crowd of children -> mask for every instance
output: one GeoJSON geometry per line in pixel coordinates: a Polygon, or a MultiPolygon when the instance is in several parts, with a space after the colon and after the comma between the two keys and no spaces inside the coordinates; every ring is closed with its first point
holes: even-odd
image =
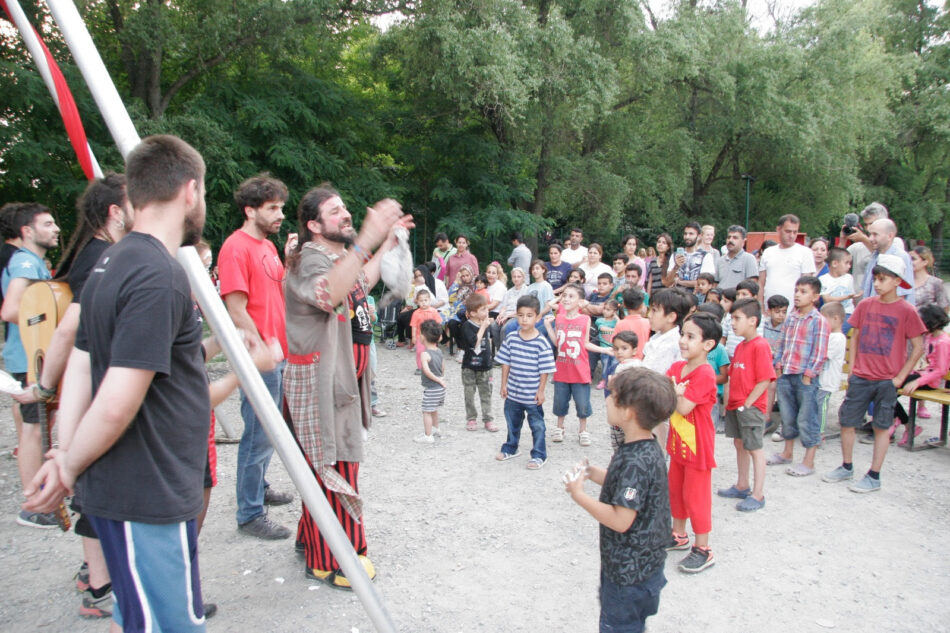
{"type": "MultiPolygon", "coordinates": [[[[757,282],[749,279],[721,292],[701,274],[694,291],[666,287],[646,296],[633,273],[616,286],[607,273],[598,276],[596,289],[585,297],[583,271],[575,268],[569,281],[555,294],[520,293],[513,306],[507,306],[505,333],[491,330],[486,294],[474,291],[465,298],[466,319],[459,330],[467,429],[478,430],[475,392],[480,396],[482,422],[488,431],[497,431],[491,415],[491,371],[499,363],[507,437],[494,459],[505,462],[520,456],[520,435],[526,418],[533,437],[527,469],[539,470],[548,459],[543,405],[548,381],[553,380],[556,424],[549,435],[555,444],[566,440],[565,420],[572,400],[578,420],[578,443],[590,447],[591,386],[599,367],[614,455],[607,470],[583,463],[564,479],[569,494],[601,523],[602,576],[601,580],[602,622],[623,631],[622,622],[641,622],[657,610],[666,550],[690,550],[677,567],[685,573],[701,572],[716,562],[710,544],[715,436],[718,430],[734,442],[738,475],[734,484],[716,491],[720,497],[735,499],[738,512],[753,512],[765,507],[766,465],[785,465],[787,475],[805,477],[815,473],[815,454],[824,437],[830,396],[841,388],[849,328],[853,330],[847,391],[840,413],[842,464],[821,478],[828,483],[854,479],[852,455],[856,432],[871,411],[874,449],[869,471],[849,488],[855,492],[879,491],[881,466],[893,434],[908,415],[896,400],[922,386],[936,386],[950,367],[950,338],[943,331],[949,320],[943,308],[925,305],[919,311],[896,293],[904,281],[902,260],[882,254],[872,272],[876,295],[855,303],[848,251],[831,247],[825,276],[803,276],[796,282],[792,305],[780,295],[770,297],[762,310],[757,282]],[[766,456],[764,441],[776,399],[781,418],[782,452],[766,456]],[[583,492],[585,478],[603,486],[598,501],[583,492]],[[805,448],[800,462],[794,460],[795,444],[805,448]],[[926,363],[916,366],[926,348],[926,363]],[[666,448],[666,469],[660,447],[666,448]]],[[[446,399],[440,321],[429,316],[423,290],[415,298],[423,317],[411,321],[422,375],[424,432],[416,441],[430,443],[440,435],[438,409],[446,399]]],[[[536,284],[542,282],[540,261],[530,267],[536,284]]]]}

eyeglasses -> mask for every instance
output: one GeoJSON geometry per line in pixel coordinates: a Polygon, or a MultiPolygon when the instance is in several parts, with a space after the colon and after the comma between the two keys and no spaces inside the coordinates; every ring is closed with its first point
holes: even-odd
{"type": "Polygon", "coordinates": [[[262,268],[266,276],[270,279],[278,283],[283,282],[285,275],[285,270],[277,255],[264,255],[261,260],[262,268]]]}

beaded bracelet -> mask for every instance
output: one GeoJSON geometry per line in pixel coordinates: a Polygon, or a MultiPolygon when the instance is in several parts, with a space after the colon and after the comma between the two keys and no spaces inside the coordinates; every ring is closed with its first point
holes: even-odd
{"type": "Polygon", "coordinates": [[[359,245],[354,242],[352,246],[353,251],[362,259],[364,263],[367,263],[372,257],[366,253],[359,245]]]}

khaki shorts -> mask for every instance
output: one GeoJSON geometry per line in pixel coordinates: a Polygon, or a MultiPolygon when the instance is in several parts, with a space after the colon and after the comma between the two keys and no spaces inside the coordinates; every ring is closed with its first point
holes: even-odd
{"type": "Polygon", "coordinates": [[[748,451],[763,449],[763,439],[765,423],[764,414],[757,408],[753,406],[742,411],[736,410],[727,410],[725,416],[725,436],[731,438],[740,438],[743,443],[743,448],[748,451]]]}

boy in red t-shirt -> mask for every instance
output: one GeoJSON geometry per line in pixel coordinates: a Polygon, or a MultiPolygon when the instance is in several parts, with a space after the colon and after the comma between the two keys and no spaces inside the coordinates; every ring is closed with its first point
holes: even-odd
{"type": "Polygon", "coordinates": [[[729,372],[730,388],[725,417],[725,435],[734,439],[737,457],[738,471],[737,483],[729,488],[720,490],[716,493],[722,497],[742,499],[735,507],[740,511],[749,512],[764,508],[764,481],[766,462],[763,446],[768,387],[775,379],[771,347],[766,339],[758,334],[757,329],[762,317],[760,304],[754,299],[743,299],[732,306],[732,326],[735,333],[743,339],[736,347],[729,372]],[[754,489],[749,487],[749,470],[750,460],[752,464],[754,489]]]}
{"type": "Polygon", "coordinates": [[[413,313],[410,321],[411,333],[411,341],[415,350],[417,369],[417,373],[421,373],[421,356],[425,349],[425,340],[421,333],[421,324],[427,320],[433,320],[438,323],[442,323],[442,318],[440,313],[434,308],[430,308],[431,300],[431,294],[428,289],[424,288],[418,291],[415,297],[415,301],[417,308],[413,313]]]}
{"type": "Polygon", "coordinates": [[[571,282],[565,286],[561,293],[557,316],[547,315],[544,324],[549,337],[557,352],[555,374],[553,379],[555,390],[553,411],[557,418],[557,425],[552,434],[552,442],[562,442],[564,438],[564,421],[569,409],[570,399],[574,400],[579,426],[579,445],[590,446],[591,438],[586,426],[592,411],[590,400],[590,389],[591,375],[588,352],[600,352],[604,350],[589,341],[590,316],[580,314],[580,302],[584,296],[584,288],[571,282]]]}
{"type": "Polygon", "coordinates": [[[673,522],[673,535],[668,550],[682,550],[691,548],[686,530],[686,520],[690,520],[695,536],[695,543],[689,555],[680,562],[679,570],[689,573],[697,573],[714,564],[715,560],[709,545],[709,534],[711,530],[711,471],[716,465],[714,455],[715,428],[710,414],[717,397],[715,372],[707,361],[707,355],[716,345],[722,336],[721,324],[709,314],[697,313],[686,318],[681,329],[680,349],[685,360],[674,363],[666,374],[672,378],[677,396],[677,407],[670,419],[670,429],[667,441],[667,451],[670,455],[669,478],[670,505],[673,522]]]}
{"type": "Polygon", "coordinates": [[[876,295],[859,302],[849,322],[853,330],[850,362],[852,367],[845,398],[839,409],[843,463],[839,467],[823,476],[824,481],[833,483],[853,479],[852,455],[857,426],[862,425],[869,403],[874,402],[873,424],[874,440],[871,468],[863,478],[850,486],[850,491],[862,493],[880,490],[880,473],[890,440],[890,429],[894,421],[894,411],[899,389],[923,354],[923,335],[927,330],[913,305],[897,294],[898,287],[911,288],[903,278],[906,263],[897,255],[881,254],[871,272],[876,295]],[[909,355],[906,351],[908,341],[913,346],[909,355]]]}

